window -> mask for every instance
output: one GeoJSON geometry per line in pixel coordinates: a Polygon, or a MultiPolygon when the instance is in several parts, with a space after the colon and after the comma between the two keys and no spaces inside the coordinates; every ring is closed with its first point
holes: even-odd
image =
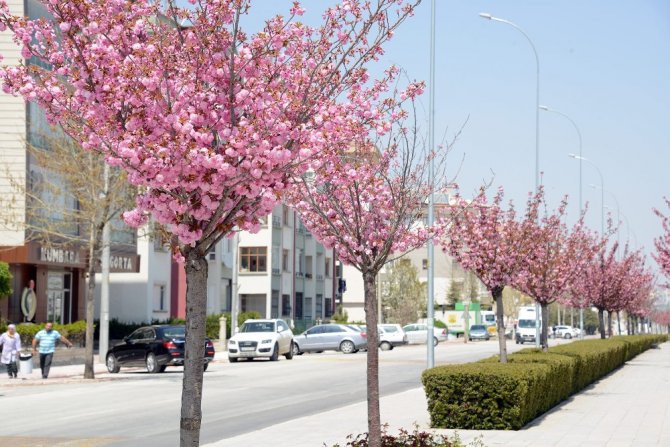
{"type": "Polygon", "coordinates": [[[422,266],[423,270],[427,270],[428,268],[428,259],[422,259],[422,266]]]}
{"type": "Polygon", "coordinates": [[[167,312],[166,291],[166,286],[161,284],[154,284],[154,312],[167,312]]]}
{"type": "Polygon", "coordinates": [[[326,318],[331,317],[333,313],[332,310],[332,298],[326,298],[325,301],[325,309],[324,318],[326,318]]]}
{"type": "Polygon", "coordinates": [[[331,258],[326,257],[325,260],[324,271],[325,277],[330,278],[331,276],[331,258]]]}
{"type": "Polygon", "coordinates": [[[308,278],[312,278],[312,271],[313,257],[311,256],[306,256],[305,259],[305,277],[308,278]]]}
{"type": "Polygon", "coordinates": [[[284,249],[282,253],[282,270],[285,272],[289,272],[289,264],[290,266],[289,258],[290,260],[289,254],[289,250],[285,249],[284,249]]]}
{"type": "Polygon", "coordinates": [[[267,247],[240,247],[240,272],[267,272],[267,247]]]}
{"type": "Polygon", "coordinates": [[[306,331],[306,333],[310,335],[323,334],[325,331],[325,326],[323,325],[318,325],[316,326],[315,326],[306,331]]]}
{"type": "Polygon", "coordinates": [[[323,316],[322,305],[323,307],[323,295],[321,294],[316,294],[315,311],[315,318],[320,320],[323,316]]]}
{"type": "Polygon", "coordinates": [[[283,225],[288,226],[289,224],[289,207],[285,205],[282,205],[282,215],[283,225]]]}
{"type": "Polygon", "coordinates": [[[312,318],[312,298],[310,297],[305,297],[304,300],[305,301],[304,308],[304,318],[308,320],[312,318]]]}
{"type": "Polygon", "coordinates": [[[278,318],[279,316],[279,291],[277,290],[272,290],[271,299],[271,318],[278,318]]]}
{"type": "Polygon", "coordinates": [[[282,316],[290,316],[291,314],[291,306],[290,295],[285,294],[283,295],[282,296],[282,316]]]}
{"type": "Polygon", "coordinates": [[[303,251],[299,248],[296,253],[297,269],[297,273],[304,273],[304,262],[303,251]]]}
{"type": "Polygon", "coordinates": [[[296,292],[295,316],[296,319],[302,319],[303,317],[303,294],[300,292],[296,292]]]}

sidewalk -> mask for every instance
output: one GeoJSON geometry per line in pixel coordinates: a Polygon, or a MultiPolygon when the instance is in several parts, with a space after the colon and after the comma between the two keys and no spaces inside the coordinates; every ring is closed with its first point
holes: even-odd
{"type": "MultiPolygon", "coordinates": [[[[480,438],[486,447],[502,446],[511,447],[533,446],[588,447],[658,447],[670,445],[670,343],[665,343],[660,348],[647,351],[605,378],[593,384],[518,431],[491,431],[457,430],[458,434],[465,444],[480,438]]],[[[362,402],[330,411],[308,416],[239,436],[208,444],[207,447],[242,447],[268,445],[276,447],[310,447],[331,446],[337,443],[344,447],[347,434],[359,434],[367,431],[366,403],[362,402]]],[[[397,434],[397,429],[402,427],[411,430],[416,422],[422,430],[429,430],[429,419],[423,389],[419,388],[384,397],[380,401],[382,422],[388,423],[390,433],[397,434]]],[[[437,433],[452,435],[455,430],[433,430],[437,433]]]]}

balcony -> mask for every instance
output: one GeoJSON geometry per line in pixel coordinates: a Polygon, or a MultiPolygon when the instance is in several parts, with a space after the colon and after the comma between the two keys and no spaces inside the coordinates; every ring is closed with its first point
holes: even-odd
{"type": "Polygon", "coordinates": [[[312,279],[313,276],[312,273],[305,273],[305,277],[309,279],[312,279]]]}
{"type": "Polygon", "coordinates": [[[295,276],[299,278],[303,278],[304,276],[303,272],[296,272],[295,276]]]}
{"type": "Polygon", "coordinates": [[[280,228],[282,227],[281,222],[281,218],[278,216],[272,216],[272,224],[273,228],[280,228]]]}
{"type": "Polygon", "coordinates": [[[281,270],[277,268],[273,268],[272,270],[272,274],[273,276],[277,276],[281,275],[281,270]]]}
{"type": "Polygon", "coordinates": [[[317,274],[316,277],[316,279],[320,281],[324,280],[324,276],[321,274],[317,274]]]}

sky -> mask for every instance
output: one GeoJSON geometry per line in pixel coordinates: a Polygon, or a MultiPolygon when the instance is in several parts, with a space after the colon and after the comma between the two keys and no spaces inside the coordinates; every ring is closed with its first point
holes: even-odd
{"type": "MultiPolygon", "coordinates": [[[[486,183],[504,187],[507,199],[513,199],[518,209],[524,206],[528,193],[535,188],[536,96],[536,63],[531,46],[522,33],[509,25],[480,18],[481,11],[514,23],[530,37],[539,58],[540,104],[567,115],[577,126],[582,136],[582,156],[590,161],[582,163],[582,197],[589,206],[586,221],[590,229],[601,230],[601,188],[604,184],[604,205],[616,221],[617,209],[622,223],[618,237],[649,254],[653,248],[653,239],[661,233],[660,221],[651,210],[655,207],[670,213],[662,198],[670,195],[670,4],[667,0],[498,0],[436,0],[435,136],[438,141],[446,131],[448,141],[462,126],[462,131],[450,157],[452,171],[465,196],[486,183]]],[[[568,195],[570,220],[579,215],[579,162],[567,154],[580,152],[578,132],[568,119],[557,113],[541,111],[539,125],[539,164],[550,207],[557,207],[563,195],[568,195]]],[[[372,70],[373,74],[394,63],[407,71],[409,78],[429,81],[431,0],[424,0],[413,17],[403,24],[386,48],[386,55],[372,70]]],[[[274,12],[287,12],[292,0],[256,0],[243,24],[249,31],[274,12]]],[[[307,0],[302,5],[309,11],[304,20],[312,25],[331,0],[307,0]]],[[[427,91],[422,100],[426,115],[430,98],[427,91]]],[[[656,269],[655,261],[649,259],[648,264],[656,269]]]]}

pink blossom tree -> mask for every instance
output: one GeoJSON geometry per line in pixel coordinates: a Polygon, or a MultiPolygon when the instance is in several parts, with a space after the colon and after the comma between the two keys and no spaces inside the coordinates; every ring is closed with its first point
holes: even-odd
{"type": "Polygon", "coordinates": [[[585,229],[582,218],[570,229],[564,222],[567,200],[563,200],[557,210],[552,214],[546,213],[540,217],[540,207],[544,202],[544,192],[541,187],[537,193],[529,198],[525,219],[519,224],[524,237],[526,245],[519,274],[514,279],[514,287],[529,295],[540,304],[542,313],[541,344],[544,350],[548,351],[548,305],[566,297],[570,284],[595,253],[593,247],[591,234],[585,229]]]}
{"type": "Polygon", "coordinates": [[[507,362],[503,301],[503,291],[506,286],[512,284],[520,269],[525,237],[519,230],[521,228],[516,221],[516,214],[511,202],[507,211],[502,208],[503,192],[501,188],[489,204],[483,191],[471,203],[460,199],[451,211],[452,222],[442,240],[445,249],[465,269],[471,271],[480,279],[492,296],[496,304],[497,324],[500,359],[501,364],[507,362]]]}
{"type": "MultiPolygon", "coordinates": [[[[427,179],[428,160],[433,157],[437,172],[441,171],[447,151],[443,150],[437,155],[421,151],[415,132],[402,127],[405,114],[398,110],[389,110],[389,127],[381,128],[367,137],[329,145],[332,151],[325,161],[317,160],[310,164],[310,175],[297,178],[290,192],[291,200],[308,229],[327,247],[334,248],[341,261],[358,269],[363,276],[365,320],[368,328],[367,379],[368,438],[370,446],[382,446],[379,405],[378,350],[379,341],[376,329],[378,322],[377,275],[385,264],[424,244],[440,226],[428,227],[420,223],[425,215],[426,197],[433,191],[441,191],[446,184],[433,187],[427,179]]],[[[412,85],[399,96],[410,99],[420,92],[421,85],[412,85]]]]}
{"type": "Polygon", "coordinates": [[[124,215],[128,224],[143,225],[151,216],[174,235],[171,248],[187,272],[186,347],[181,414],[181,446],[199,445],[205,326],[207,267],[206,253],[235,228],[252,231],[259,229],[259,219],[271,212],[296,168],[309,159],[318,160],[328,141],[336,138],[354,140],[358,132],[383,126],[381,115],[391,105],[380,97],[393,75],[392,71],[373,83],[365,67],[383,53],[382,46],[421,0],[380,0],[369,2],[346,0],[324,12],[322,27],[312,28],[294,19],[304,11],[295,1],[288,17],[271,17],[260,32],[252,35],[242,32],[241,23],[250,6],[249,0],[189,1],[189,8],[177,6],[174,1],[128,0],[87,1],[83,0],[42,1],[51,17],[31,20],[13,15],[5,1],[0,1],[0,32],[9,29],[27,62],[1,69],[4,92],[19,95],[43,108],[50,122],[58,125],[85,149],[103,152],[109,164],[126,169],[130,182],[141,189],[136,208],[124,215]]]}
{"type": "MultiPolygon", "coordinates": [[[[663,234],[654,240],[656,251],[653,255],[659,266],[663,274],[670,280],[670,216],[663,214],[659,209],[654,209],[655,214],[661,219],[663,234]]],[[[665,201],[669,209],[670,207],[670,199],[666,198],[665,201]]]]}

